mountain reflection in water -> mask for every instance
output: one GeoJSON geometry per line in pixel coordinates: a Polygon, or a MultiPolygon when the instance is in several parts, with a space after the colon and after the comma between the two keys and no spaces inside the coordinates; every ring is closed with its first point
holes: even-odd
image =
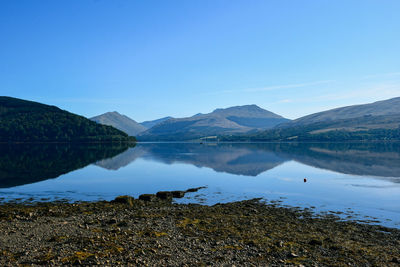
{"type": "Polygon", "coordinates": [[[181,163],[210,168],[217,172],[222,172],[235,175],[252,176],[257,176],[276,167],[285,162],[293,160],[306,165],[345,174],[365,176],[373,176],[377,178],[396,183],[400,183],[400,143],[217,143],[141,143],[132,148],[125,144],[111,145],[100,144],[76,145],[57,144],[23,145],[0,145],[1,152],[0,159],[0,188],[8,188],[54,178],[81,168],[93,163],[100,167],[111,170],[117,170],[126,166],[138,159],[150,160],[168,164],[181,163]]]}
{"type": "Polygon", "coordinates": [[[355,175],[381,177],[393,182],[400,183],[400,143],[394,143],[221,143],[217,144],[213,143],[198,144],[192,143],[146,143],[130,149],[115,157],[97,162],[96,165],[107,169],[117,170],[140,158],[162,162],[166,164],[181,163],[191,164],[200,167],[207,167],[219,172],[224,172],[237,175],[256,176],[277,166],[287,161],[293,160],[317,168],[329,170],[340,173],[355,175]]]}
{"type": "Polygon", "coordinates": [[[229,143],[213,144],[177,143],[151,143],[147,144],[142,144],[119,155],[114,158],[101,161],[95,164],[108,169],[118,169],[127,165],[138,158],[154,160],[167,164],[182,163],[191,164],[200,167],[208,167],[218,172],[224,172],[232,174],[250,176],[256,176],[279,165],[287,160],[276,154],[271,148],[271,144],[227,144],[229,143]]]}

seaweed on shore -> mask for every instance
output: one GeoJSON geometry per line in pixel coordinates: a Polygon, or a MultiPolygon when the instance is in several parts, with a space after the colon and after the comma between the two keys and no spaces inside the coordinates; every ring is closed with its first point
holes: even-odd
{"type": "Polygon", "coordinates": [[[37,203],[32,205],[16,204],[0,204],[0,264],[4,266],[11,265],[51,264],[56,265],[85,264],[116,265],[227,265],[260,266],[271,265],[320,266],[398,266],[400,259],[400,231],[395,229],[342,221],[333,216],[315,218],[309,211],[291,209],[260,203],[257,199],[210,206],[205,206],[194,204],[175,204],[168,200],[157,198],[147,201],[124,197],[111,202],[103,201],[91,203],[37,203]]]}

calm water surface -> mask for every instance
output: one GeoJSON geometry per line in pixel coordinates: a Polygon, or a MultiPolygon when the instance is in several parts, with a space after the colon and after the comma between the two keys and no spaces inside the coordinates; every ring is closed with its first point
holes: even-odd
{"type": "Polygon", "coordinates": [[[393,227],[400,228],[400,143],[346,144],[319,144],[255,143],[237,144],[225,143],[221,144],[169,143],[142,143],[132,147],[101,145],[1,145],[0,166],[0,196],[2,201],[43,201],[56,200],[79,201],[110,200],[119,195],[131,195],[136,197],[143,193],[155,193],[162,190],[184,190],[192,187],[207,186],[207,188],[195,193],[187,194],[185,198],[176,200],[180,203],[195,203],[212,204],[259,197],[266,201],[294,207],[310,208],[319,213],[333,213],[345,219],[361,220],[393,227]]]}

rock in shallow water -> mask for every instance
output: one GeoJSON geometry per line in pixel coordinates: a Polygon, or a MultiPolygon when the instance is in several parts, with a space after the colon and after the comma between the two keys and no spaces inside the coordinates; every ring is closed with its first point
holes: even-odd
{"type": "Polygon", "coordinates": [[[167,199],[172,199],[173,195],[172,192],[168,191],[159,191],[161,192],[157,192],[156,197],[162,199],[166,200],[167,199]]]}
{"type": "Polygon", "coordinates": [[[112,202],[115,203],[119,203],[126,204],[130,206],[134,206],[133,205],[134,198],[130,196],[126,195],[122,196],[119,196],[115,198],[112,202]]]}
{"type": "Polygon", "coordinates": [[[173,197],[176,198],[182,198],[184,197],[186,192],[184,191],[171,191],[173,197]]]}
{"type": "Polygon", "coordinates": [[[139,200],[148,201],[153,201],[157,200],[157,199],[156,195],[152,194],[143,194],[139,196],[139,200]]]}

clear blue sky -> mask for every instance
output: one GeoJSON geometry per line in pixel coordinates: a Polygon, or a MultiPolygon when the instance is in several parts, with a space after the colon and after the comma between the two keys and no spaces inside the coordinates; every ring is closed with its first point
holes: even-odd
{"type": "Polygon", "coordinates": [[[34,0],[0,0],[0,94],[52,104],[88,117],[115,110],[127,115],[138,121],[153,119],[169,115],[177,117],[190,116],[199,112],[205,113],[219,107],[254,104],[290,118],[345,105],[370,102],[400,96],[400,0],[394,0],[334,0],[260,0],[180,0],[139,1],[127,0],[34,0]]]}

